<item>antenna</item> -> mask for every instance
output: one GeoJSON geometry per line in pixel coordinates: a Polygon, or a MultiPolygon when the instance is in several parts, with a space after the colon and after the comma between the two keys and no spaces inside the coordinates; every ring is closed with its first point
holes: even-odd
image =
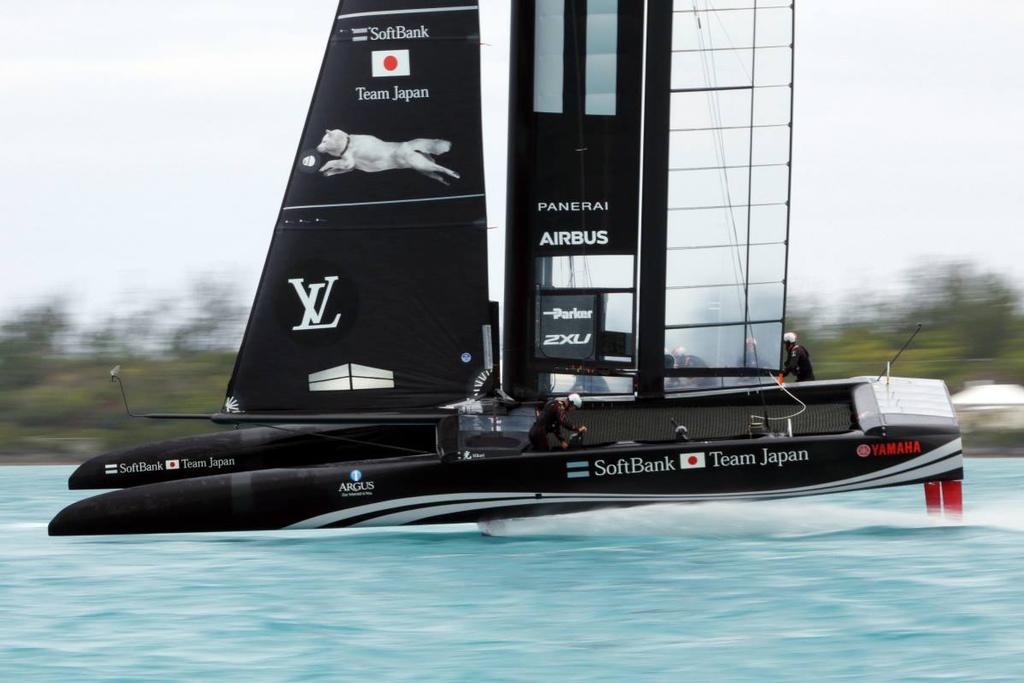
{"type": "Polygon", "coordinates": [[[110,370],[111,382],[118,384],[122,397],[126,412],[129,417],[142,417],[139,415],[135,414],[130,410],[126,394],[125,388],[120,376],[121,366],[117,365],[110,370]]]}
{"type": "Polygon", "coordinates": [[[915,330],[891,360],[887,361],[885,368],[882,374],[881,373],[875,381],[880,381],[883,375],[885,376],[888,382],[891,372],[891,368],[904,351],[910,344],[922,328],[923,323],[917,323],[915,330]]]}

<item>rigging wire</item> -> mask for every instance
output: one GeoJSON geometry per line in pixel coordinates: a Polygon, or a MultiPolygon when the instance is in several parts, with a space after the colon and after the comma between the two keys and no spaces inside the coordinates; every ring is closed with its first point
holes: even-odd
{"type": "Polygon", "coordinates": [[[426,451],[388,444],[364,441],[359,440],[348,437],[342,437],[321,432],[304,432],[273,424],[251,423],[255,426],[260,426],[283,431],[287,433],[299,435],[307,435],[334,441],[338,441],[360,445],[378,447],[406,452],[417,455],[432,455],[432,452],[426,451]]]}
{"type": "MultiPolygon", "coordinates": [[[[712,125],[712,134],[714,149],[720,172],[719,179],[733,241],[730,245],[735,258],[734,269],[734,280],[738,286],[747,279],[738,251],[740,244],[736,223],[734,208],[728,176],[728,172],[724,167],[728,165],[722,124],[721,104],[717,92],[712,90],[708,94],[708,102],[709,118],[712,125]]],[[[714,50],[714,37],[709,24],[706,42],[703,29],[697,32],[698,43],[701,49],[701,65],[706,85],[710,88],[717,88],[717,67],[714,50]]],[[[694,0],[695,16],[698,11],[698,0],[694,0]]]]}

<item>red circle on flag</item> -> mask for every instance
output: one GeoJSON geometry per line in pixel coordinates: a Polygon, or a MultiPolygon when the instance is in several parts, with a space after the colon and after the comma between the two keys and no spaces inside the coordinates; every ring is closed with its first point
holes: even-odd
{"type": "Polygon", "coordinates": [[[393,55],[389,55],[384,58],[383,63],[383,67],[388,71],[393,71],[398,68],[399,64],[398,58],[393,55]]]}
{"type": "Polygon", "coordinates": [[[695,455],[691,455],[688,459],[688,464],[691,465],[696,465],[698,461],[698,459],[695,455]]]}
{"type": "Polygon", "coordinates": [[[871,451],[870,447],[865,444],[859,444],[856,450],[857,455],[861,457],[867,457],[870,455],[871,451]]]}

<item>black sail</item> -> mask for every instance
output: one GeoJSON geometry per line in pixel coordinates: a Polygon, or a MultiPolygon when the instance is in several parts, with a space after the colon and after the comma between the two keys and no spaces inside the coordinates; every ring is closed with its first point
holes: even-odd
{"type": "Polygon", "coordinates": [[[343,0],[339,5],[251,315],[228,390],[226,410],[246,412],[358,412],[430,407],[462,398],[480,384],[491,359],[486,268],[486,224],[480,112],[479,21],[476,5],[429,0],[343,0]]]}

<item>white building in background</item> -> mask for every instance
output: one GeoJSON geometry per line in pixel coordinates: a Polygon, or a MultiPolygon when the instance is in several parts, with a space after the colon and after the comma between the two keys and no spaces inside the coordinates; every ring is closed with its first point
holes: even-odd
{"type": "Polygon", "coordinates": [[[950,397],[957,412],[963,431],[979,429],[1024,429],[1024,386],[1005,384],[996,384],[990,381],[968,382],[964,390],[950,397]]]}

